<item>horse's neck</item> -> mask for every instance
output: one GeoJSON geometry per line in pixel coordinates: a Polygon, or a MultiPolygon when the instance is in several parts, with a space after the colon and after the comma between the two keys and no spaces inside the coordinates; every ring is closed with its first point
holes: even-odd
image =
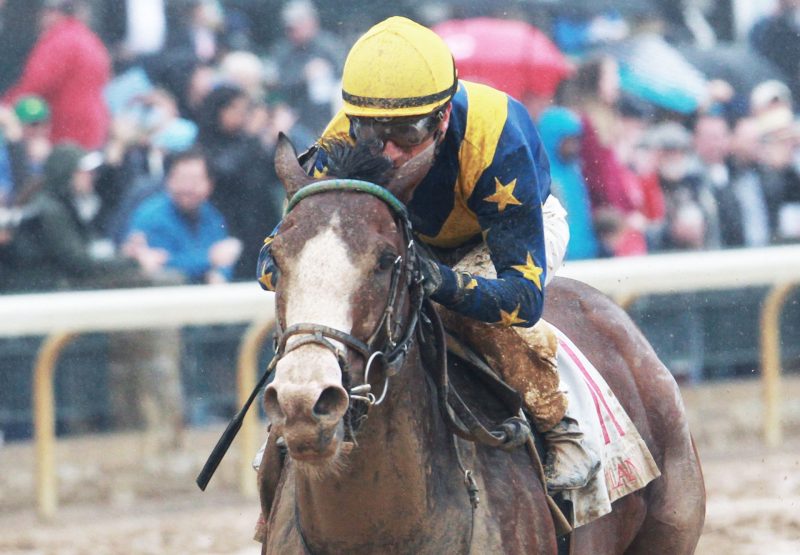
{"type": "Polygon", "coordinates": [[[405,366],[391,383],[385,403],[372,409],[358,440],[360,444],[346,457],[344,465],[336,476],[317,478],[297,474],[296,491],[301,529],[309,545],[326,546],[337,552],[388,552],[394,545],[425,545],[426,551],[437,543],[444,552],[462,540],[458,531],[469,525],[469,508],[454,453],[452,440],[443,423],[417,356],[410,356],[405,366]]]}

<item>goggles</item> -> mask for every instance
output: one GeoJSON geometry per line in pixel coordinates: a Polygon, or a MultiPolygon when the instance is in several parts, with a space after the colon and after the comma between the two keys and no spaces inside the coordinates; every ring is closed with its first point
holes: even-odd
{"type": "Polygon", "coordinates": [[[351,129],[357,141],[371,141],[378,140],[385,144],[387,141],[391,141],[399,147],[404,148],[416,146],[425,141],[432,133],[443,116],[441,111],[421,117],[372,118],[364,117],[351,117],[351,129]]]}

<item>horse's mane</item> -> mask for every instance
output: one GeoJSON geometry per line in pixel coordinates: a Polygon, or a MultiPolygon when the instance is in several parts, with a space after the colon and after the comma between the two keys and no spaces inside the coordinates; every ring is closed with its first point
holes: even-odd
{"type": "Polygon", "coordinates": [[[382,143],[378,141],[359,141],[354,144],[343,138],[333,138],[322,141],[320,145],[327,155],[327,175],[330,177],[362,180],[381,185],[386,185],[391,177],[392,171],[392,163],[388,158],[382,155],[382,143]]]}

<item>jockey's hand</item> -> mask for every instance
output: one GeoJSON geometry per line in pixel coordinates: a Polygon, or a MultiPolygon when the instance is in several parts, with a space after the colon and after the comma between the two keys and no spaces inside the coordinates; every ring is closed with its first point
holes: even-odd
{"type": "Polygon", "coordinates": [[[422,277],[422,285],[425,296],[430,297],[436,293],[442,287],[443,281],[442,271],[439,264],[434,260],[425,256],[419,256],[420,266],[420,270],[422,277]]]}

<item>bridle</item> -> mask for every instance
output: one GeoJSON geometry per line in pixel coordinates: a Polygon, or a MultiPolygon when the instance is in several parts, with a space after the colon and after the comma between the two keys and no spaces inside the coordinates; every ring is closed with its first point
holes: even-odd
{"type": "Polygon", "coordinates": [[[381,317],[370,336],[364,341],[350,333],[320,324],[308,323],[297,323],[283,328],[278,317],[277,325],[274,364],[289,353],[303,346],[311,344],[320,346],[332,352],[338,361],[343,376],[350,376],[350,351],[360,356],[365,362],[362,382],[350,388],[348,392],[351,409],[354,402],[364,403],[367,409],[382,403],[388,391],[390,377],[396,375],[403,363],[415,336],[424,298],[418,256],[406,207],[384,187],[364,181],[351,179],[330,179],[311,184],[299,190],[292,198],[287,207],[287,214],[303,200],[317,194],[334,191],[348,191],[368,194],[378,198],[389,207],[400,226],[406,248],[405,256],[399,254],[394,261],[387,300],[381,317]],[[386,379],[380,395],[376,397],[369,382],[370,372],[375,362],[380,360],[385,364],[386,379]],[[401,283],[407,283],[410,303],[409,316],[405,322],[398,318],[398,302],[401,283]],[[291,337],[298,338],[289,343],[291,337]],[[334,343],[343,345],[344,349],[334,343]]]}
{"type": "MultiPolygon", "coordinates": [[[[350,388],[348,414],[353,411],[354,402],[363,402],[367,410],[382,403],[388,391],[390,377],[396,375],[403,363],[417,332],[425,300],[417,250],[413,237],[411,224],[405,206],[385,188],[368,182],[351,179],[332,179],[314,183],[299,190],[291,199],[287,208],[287,213],[305,198],[316,194],[333,191],[350,191],[369,194],[380,199],[389,207],[400,224],[406,246],[405,258],[400,254],[394,261],[389,291],[382,316],[367,340],[363,341],[351,334],[328,326],[311,323],[297,323],[282,329],[279,317],[277,323],[275,356],[270,366],[295,349],[310,344],[321,346],[331,351],[337,358],[343,377],[349,375],[350,366],[347,349],[354,351],[366,361],[362,383],[350,388]],[[386,381],[379,397],[374,395],[369,379],[370,370],[374,361],[380,358],[386,363],[386,381]],[[398,292],[403,281],[407,284],[410,298],[410,315],[407,322],[396,321],[398,292]],[[304,336],[288,345],[288,340],[295,336],[304,336]],[[344,351],[330,340],[338,342],[345,346],[344,351]]],[[[462,473],[470,502],[469,544],[471,545],[474,528],[475,511],[478,504],[478,488],[471,471],[465,469],[460,455],[457,441],[453,435],[454,446],[459,468],[462,473]]],[[[312,553],[301,527],[298,507],[295,503],[294,519],[296,528],[305,552],[312,553]]],[[[350,440],[355,442],[356,427],[350,421],[345,428],[350,440]]],[[[442,340],[439,351],[444,355],[445,345],[442,340]]],[[[364,421],[366,413],[357,421],[364,421]]]]}
{"type": "MultiPolygon", "coordinates": [[[[394,261],[386,304],[380,319],[367,339],[362,340],[350,333],[324,325],[312,323],[298,323],[283,327],[278,316],[274,356],[265,373],[240,411],[225,430],[197,479],[200,488],[204,489],[242,424],[246,412],[280,360],[292,351],[307,345],[321,346],[334,354],[342,372],[343,380],[350,375],[350,350],[365,360],[362,382],[348,389],[349,400],[345,430],[354,443],[358,425],[372,406],[380,405],[386,397],[389,386],[389,378],[397,374],[410,350],[415,334],[424,337],[419,324],[422,319],[434,332],[433,351],[435,360],[433,376],[441,413],[452,434],[457,461],[469,497],[471,512],[469,539],[471,544],[478,498],[478,488],[471,471],[465,468],[455,436],[495,447],[512,448],[524,442],[530,433],[523,418],[509,418],[497,431],[486,430],[450,385],[447,375],[446,346],[441,321],[424,294],[418,253],[406,207],[385,188],[369,182],[351,179],[331,179],[313,183],[301,188],[288,202],[287,213],[308,197],[321,193],[347,191],[368,194],[380,199],[389,207],[400,226],[406,248],[405,256],[399,255],[394,261]],[[370,372],[376,360],[384,361],[386,379],[380,395],[376,397],[369,382],[370,372]],[[398,318],[401,283],[406,283],[409,303],[408,316],[405,322],[398,318]],[[354,425],[352,416],[355,404],[361,404],[365,411],[354,425]]],[[[307,553],[312,553],[303,536],[296,511],[297,528],[307,553]]]]}
{"type": "Polygon", "coordinates": [[[395,258],[387,302],[380,320],[365,342],[349,333],[327,326],[311,323],[299,323],[283,328],[278,317],[275,347],[275,355],[239,411],[230,422],[218,441],[196,479],[196,483],[201,490],[205,489],[241,427],[248,410],[273,373],[278,361],[288,353],[302,346],[312,344],[324,347],[334,353],[342,371],[343,379],[349,375],[350,365],[348,351],[354,351],[365,360],[363,382],[349,389],[348,422],[345,429],[353,441],[356,429],[370,407],[383,403],[388,391],[389,378],[398,372],[410,348],[417,331],[424,300],[417,248],[413,239],[411,224],[405,206],[385,188],[369,182],[351,179],[331,179],[310,184],[300,189],[291,199],[287,208],[287,213],[306,197],[321,193],[335,191],[350,191],[369,194],[383,201],[400,223],[406,247],[405,258],[401,255],[395,258]],[[386,381],[380,396],[376,397],[369,382],[369,373],[375,361],[380,359],[385,363],[386,381]],[[410,315],[406,323],[397,319],[397,304],[400,286],[403,281],[407,284],[410,303],[410,315]],[[364,412],[353,426],[354,403],[364,406],[364,412]],[[289,344],[287,340],[296,336],[303,336],[289,344]],[[334,342],[344,345],[345,349],[339,348],[334,342]]]}

